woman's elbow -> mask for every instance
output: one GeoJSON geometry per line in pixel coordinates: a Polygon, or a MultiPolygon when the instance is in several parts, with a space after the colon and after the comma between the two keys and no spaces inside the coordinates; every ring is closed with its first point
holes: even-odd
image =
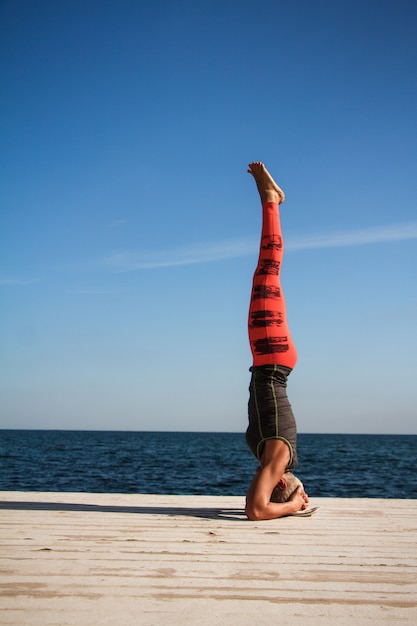
{"type": "Polygon", "coordinates": [[[253,506],[246,504],[245,511],[245,513],[247,517],[250,521],[259,521],[265,519],[265,518],[262,514],[262,510],[258,507],[253,506]]]}

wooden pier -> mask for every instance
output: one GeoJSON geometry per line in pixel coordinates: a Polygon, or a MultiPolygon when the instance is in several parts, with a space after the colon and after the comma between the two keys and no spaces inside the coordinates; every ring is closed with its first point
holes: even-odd
{"type": "Polygon", "coordinates": [[[289,517],[266,522],[249,522],[243,514],[244,498],[239,497],[17,492],[0,492],[0,625],[5,626],[95,625],[130,626],[191,625],[260,626],[281,625],[302,626],[335,624],[342,626],[417,624],[417,500],[347,499],[313,498],[310,504],[321,508],[313,517],[289,517]]]}

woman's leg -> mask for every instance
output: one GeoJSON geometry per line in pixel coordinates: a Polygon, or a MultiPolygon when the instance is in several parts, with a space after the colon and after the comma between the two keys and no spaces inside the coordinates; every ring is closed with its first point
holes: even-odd
{"type": "Polygon", "coordinates": [[[280,282],[280,273],[284,249],[279,213],[279,204],[284,200],[284,194],[275,183],[264,166],[260,163],[254,163],[249,166],[249,171],[254,177],[260,193],[262,205],[262,229],[258,264],[254,274],[249,313],[248,327],[250,344],[253,357],[253,366],[257,366],[269,364],[286,366],[292,369],[295,365],[297,358],[296,350],[290,334],[287,321],[285,301],[280,282]]]}

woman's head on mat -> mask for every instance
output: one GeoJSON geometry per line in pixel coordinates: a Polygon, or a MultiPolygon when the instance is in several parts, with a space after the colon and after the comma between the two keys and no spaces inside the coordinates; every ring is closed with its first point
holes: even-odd
{"type": "Polygon", "coordinates": [[[298,488],[301,488],[301,492],[304,493],[304,487],[300,479],[299,479],[290,472],[286,472],[275,487],[271,495],[270,502],[282,503],[287,502],[298,488]]]}

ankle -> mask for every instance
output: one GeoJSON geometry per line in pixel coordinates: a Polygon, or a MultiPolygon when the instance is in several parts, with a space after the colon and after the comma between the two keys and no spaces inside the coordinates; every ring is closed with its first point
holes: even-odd
{"type": "Polygon", "coordinates": [[[261,190],[263,191],[259,191],[261,199],[262,204],[269,202],[276,203],[274,204],[279,204],[283,201],[280,195],[277,191],[273,190],[261,190]]]}

